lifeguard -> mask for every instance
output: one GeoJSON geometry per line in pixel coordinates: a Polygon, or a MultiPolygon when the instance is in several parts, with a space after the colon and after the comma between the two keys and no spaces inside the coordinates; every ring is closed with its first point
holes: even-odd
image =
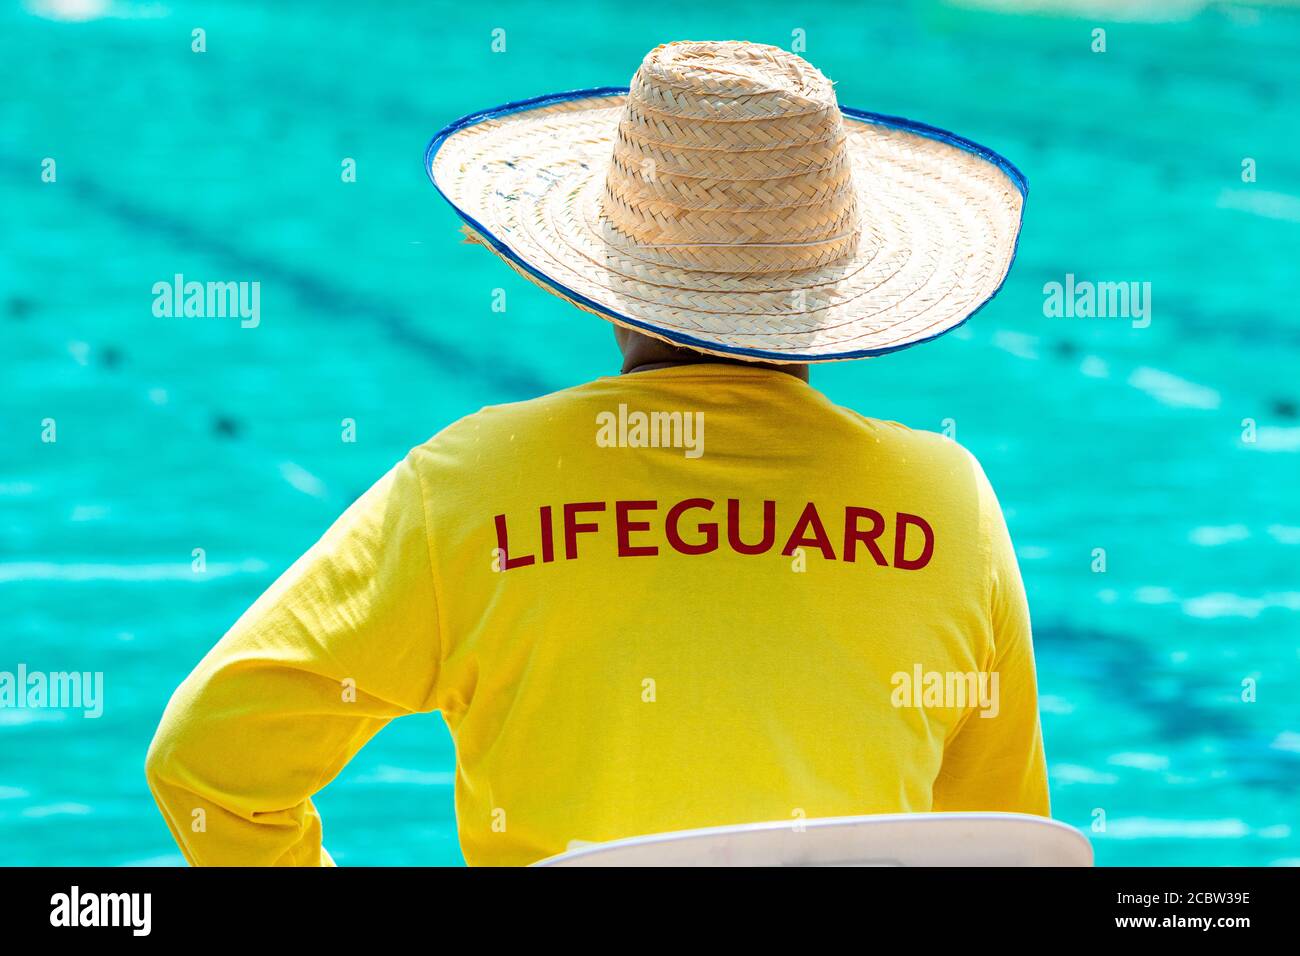
{"type": "MultiPolygon", "coordinates": [[[[234,625],[173,696],[147,758],[148,782],[187,861],[215,865],[329,865],[314,797],[391,717],[439,710],[454,741],[456,818],[463,857],[472,865],[528,865],[575,845],[736,824],[881,814],[981,811],[1049,813],[1028,607],[1009,533],[992,487],[976,459],[953,440],[839,405],[809,382],[811,364],[881,354],[928,341],[958,326],[995,295],[1012,264],[1025,192],[1024,176],[997,153],[925,124],[838,107],[831,81],[805,60],[778,48],[739,41],[685,41],[651,50],[629,85],[554,94],[476,112],[447,126],[427,148],[427,173],[464,223],[465,234],[530,281],[612,324],[623,362],[554,393],[486,407],[440,429],[374,485],[234,625]],[[997,706],[977,720],[978,696],[891,694],[895,675],[997,675],[997,706]]],[[[437,319],[459,327],[447,362],[523,361],[557,379],[588,353],[548,317],[534,346],[514,342],[453,311],[437,319]]],[[[940,367],[916,362],[888,377],[889,388],[930,391],[940,367]]],[[[449,259],[438,267],[454,303],[473,265],[449,259]]],[[[421,415],[399,390],[389,415],[421,415]]]]}
{"type": "MultiPolygon", "coordinates": [[[[826,560],[858,561],[860,557],[879,566],[911,571],[925,568],[933,556],[936,541],[931,523],[918,515],[896,511],[891,520],[875,509],[852,505],[827,511],[835,520],[828,526],[816,504],[808,501],[787,523],[773,499],[747,504],[734,497],[724,501],[694,496],[667,505],[654,500],[585,501],[538,508],[534,553],[510,552],[508,515],[494,516],[499,570],[504,571],[557,560],[576,560],[581,553],[579,536],[589,534],[614,540],[617,557],[654,557],[668,551],[688,556],[706,554],[725,548],[742,555],[766,555],[781,541],[780,554],[790,556],[799,548],[818,551],[826,560]],[[761,531],[746,542],[743,527],[755,528],[761,519],[761,531]],[[778,529],[788,530],[778,538],[778,529]]],[[[594,541],[585,547],[598,547],[594,541]]]]}

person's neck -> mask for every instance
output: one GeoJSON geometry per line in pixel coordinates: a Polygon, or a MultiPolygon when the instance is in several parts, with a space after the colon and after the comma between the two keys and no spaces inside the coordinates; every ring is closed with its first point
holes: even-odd
{"type": "Polygon", "coordinates": [[[809,366],[805,364],[795,364],[752,362],[712,355],[674,347],[639,335],[626,349],[621,374],[628,374],[680,366],[720,364],[763,369],[790,375],[806,383],[809,379],[809,366]]]}

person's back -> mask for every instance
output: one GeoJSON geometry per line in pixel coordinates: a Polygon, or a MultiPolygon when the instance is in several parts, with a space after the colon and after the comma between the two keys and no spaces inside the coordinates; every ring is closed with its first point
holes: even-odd
{"type": "Polygon", "coordinates": [[[957,326],[996,294],[1013,260],[1027,185],[1017,169],[993,151],[923,124],[838,108],[830,80],[792,53],[748,42],[671,43],[650,51],[627,91],[604,88],[544,96],[472,114],[448,126],[429,144],[425,167],[472,239],[539,286],[614,324],[626,373],[519,404],[489,408],[447,427],[387,474],[252,606],[174,694],[148,755],[148,779],[174,835],[191,863],[328,864],[311,799],[392,716],[439,709],[456,739],[456,815],[469,863],[528,863],[586,842],[716,825],[906,811],[973,810],[1049,812],[1028,614],[1014,555],[996,500],[975,460],[952,441],[838,408],[808,384],[808,364],[876,355],[924,342],[957,326]]]}
{"type": "Polygon", "coordinates": [[[470,862],[525,862],[565,850],[568,840],[599,841],[643,833],[744,822],[937,809],[1047,811],[1025,602],[997,505],[974,458],[950,440],[842,410],[795,376],[735,365],[698,364],[612,377],[531,402],[487,409],[445,430],[410,458],[426,489],[435,578],[446,583],[438,610],[443,659],[436,698],[457,740],[461,841],[470,862]],[[948,693],[931,697],[936,678],[948,693]]]}
{"type": "MultiPolygon", "coordinates": [[[[1048,812],[1027,614],[1015,562],[996,502],[975,459],[948,439],[848,412],[793,375],[762,368],[704,362],[611,377],[525,403],[488,408],[448,428],[414,451],[366,496],[242,619],[179,692],[172,711],[201,713],[205,732],[176,747],[179,726],[165,724],[155,748],[153,782],[164,809],[212,804],[239,817],[300,805],[304,837],[319,839],[306,798],[345,763],[387,716],[439,709],[457,742],[457,817],[463,850],[470,863],[528,863],[583,842],[722,824],[888,812],[966,809],[1048,812]],[[251,781],[306,785],[301,791],[248,792],[251,781]],[[259,748],[243,749],[235,725],[259,727],[259,748]]],[[[277,857],[206,855],[221,839],[188,833],[183,815],[172,811],[173,830],[194,861],[277,862],[277,857]]]]}

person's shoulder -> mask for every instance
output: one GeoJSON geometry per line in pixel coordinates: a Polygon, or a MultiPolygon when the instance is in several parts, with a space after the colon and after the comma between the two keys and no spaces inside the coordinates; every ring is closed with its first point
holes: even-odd
{"type": "Polygon", "coordinates": [[[440,451],[478,446],[488,447],[499,442],[524,442],[535,436],[543,438],[561,421],[567,421],[599,401],[594,393],[599,390],[600,381],[596,380],[521,401],[486,406],[451,423],[415,448],[412,452],[436,454],[440,451]]]}
{"type": "Polygon", "coordinates": [[[877,444],[908,461],[918,464],[922,463],[961,470],[980,469],[979,463],[972,452],[948,435],[912,427],[896,421],[870,417],[843,406],[835,406],[851,427],[862,431],[866,439],[877,444]]]}
{"type": "Polygon", "coordinates": [[[858,443],[873,468],[887,467],[900,480],[919,491],[923,489],[938,494],[951,503],[979,512],[997,507],[997,501],[981,463],[973,452],[949,435],[911,427],[896,421],[868,417],[850,409],[839,407],[840,411],[864,439],[858,443]]]}

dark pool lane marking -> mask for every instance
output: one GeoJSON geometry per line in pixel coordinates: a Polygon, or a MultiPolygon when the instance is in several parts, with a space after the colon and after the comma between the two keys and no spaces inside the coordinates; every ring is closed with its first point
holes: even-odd
{"type": "MultiPolygon", "coordinates": [[[[75,201],[98,210],[130,228],[159,235],[229,264],[244,274],[259,276],[259,280],[290,289],[311,312],[339,321],[369,321],[380,327],[394,342],[411,349],[449,376],[469,376],[501,393],[504,401],[538,396],[560,387],[543,379],[532,368],[512,363],[498,355],[482,356],[431,334],[400,307],[363,295],[307,270],[297,269],[264,256],[253,254],[187,221],[133,201],[82,175],[60,176],[59,184],[75,201]]],[[[30,163],[3,154],[0,163],[13,176],[30,176],[30,163]]]]}

